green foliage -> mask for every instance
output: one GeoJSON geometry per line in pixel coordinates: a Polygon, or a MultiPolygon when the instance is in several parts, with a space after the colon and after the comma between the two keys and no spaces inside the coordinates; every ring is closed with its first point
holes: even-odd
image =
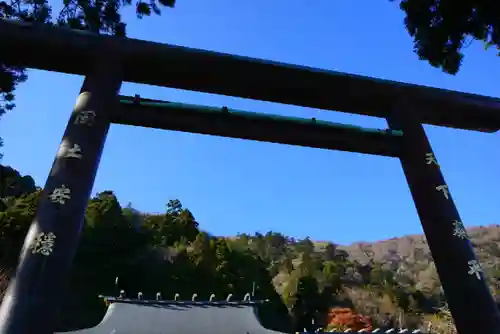
{"type": "Polygon", "coordinates": [[[24,194],[17,198],[11,197],[2,200],[7,206],[0,213],[0,251],[2,263],[11,266],[16,263],[19,252],[23,244],[25,236],[27,233],[36,211],[36,207],[41,191],[37,191],[30,194],[24,194]]]}
{"type": "Polygon", "coordinates": [[[341,279],[345,273],[345,269],[344,264],[332,261],[328,261],[323,264],[323,268],[322,273],[325,280],[324,287],[329,287],[333,289],[333,291],[338,291],[341,287],[341,279]]]}
{"type": "Polygon", "coordinates": [[[373,285],[380,286],[385,286],[394,282],[393,275],[394,274],[386,270],[384,270],[380,264],[375,264],[377,265],[374,265],[370,272],[369,279],[369,283],[373,285]]]}
{"type": "Polygon", "coordinates": [[[405,24],[409,33],[414,39],[414,49],[420,58],[428,61],[432,66],[442,68],[446,73],[456,74],[460,67],[463,57],[462,49],[470,43],[470,39],[475,39],[484,42],[487,48],[493,46],[500,50],[500,21],[498,17],[499,8],[496,1],[484,0],[475,1],[469,0],[456,1],[452,0],[401,0],[400,7],[406,13],[405,24]]]}
{"type": "MultiPolygon", "coordinates": [[[[119,277],[119,288],[125,290],[130,297],[140,291],[150,298],[160,291],[165,298],[172,298],[176,292],[187,299],[194,293],[205,299],[214,293],[219,299],[231,294],[237,299],[252,291],[255,299],[270,299],[258,309],[259,318],[270,328],[282,331],[294,331],[309,327],[313,318],[318,325],[327,327],[326,319],[330,308],[336,306],[358,308],[375,318],[379,309],[395,314],[401,312],[417,316],[430,312],[441,302],[440,297],[426,290],[425,294],[414,286],[401,285],[394,273],[379,263],[360,264],[350,259],[347,252],[330,243],[321,247],[307,238],[297,241],[276,232],[250,235],[242,234],[234,238],[215,237],[201,230],[193,214],[178,200],[169,200],[163,214],[145,214],[135,210],[130,203],[123,209],[112,191],[104,191],[89,200],[85,218],[85,224],[75,257],[69,283],[70,296],[63,306],[60,321],[60,331],[94,326],[102,319],[105,305],[97,298],[98,294],[116,295],[115,277],[119,277]],[[362,290],[368,293],[370,300],[364,300],[352,293],[362,290]],[[369,303],[380,303],[370,308],[362,308],[369,303]],[[289,327],[292,319],[294,328],[289,327]]],[[[36,205],[41,192],[30,177],[21,175],[15,170],[0,165],[3,194],[9,195],[0,198],[0,272],[12,273],[25,236],[36,212],[36,205]]],[[[5,279],[0,284],[5,289],[5,279]]]]}

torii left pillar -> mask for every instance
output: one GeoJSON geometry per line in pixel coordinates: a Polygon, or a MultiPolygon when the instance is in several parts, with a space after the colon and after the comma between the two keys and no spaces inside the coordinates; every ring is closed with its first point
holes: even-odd
{"type": "Polygon", "coordinates": [[[82,229],[85,212],[100,160],[108,130],[110,126],[109,110],[116,107],[119,90],[121,86],[121,69],[117,68],[117,60],[98,60],[92,72],[86,76],[79,96],[66,128],[62,141],[39,201],[35,218],[25,239],[16,273],[11,281],[0,308],[0,334],[53,334],[56,328],[57,312],[63,299],[67,281],[82,229]]]}

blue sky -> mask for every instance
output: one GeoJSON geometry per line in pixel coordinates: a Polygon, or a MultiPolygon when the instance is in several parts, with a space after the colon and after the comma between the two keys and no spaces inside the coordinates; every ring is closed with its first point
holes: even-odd
{"type": "MultiPolygon", "coordinates": [[[[317,240],[329,240],[343,244],[359,241],[372,241],[422,232],[398,159],[274,144],[114,125],[109,133],[93,193],[113,189],[124,206],[130,201],[139,211],[162,212],[168,199],[179,198],[185,206],[191,209],[203,229],[218,235],[233,235],[237,233],[274,230],[296,237],[309,236],[317,240]]],[[[485,52],[479,43],[473,43],[466,51],[465,65],[457,76],[449,76],[419,60],[412,50],[412,42],[403,25],[403,15],[396,2],[364,0],[355,2],[323,0],[311,1],[286,0],[239,2],[224,0],[199,1],[179,0],[175,10],[164,10],[162,16],[137,20],[130,9],[125,12],[130,37],[236,54],[493,96],[499,96],[500,60],[493,51],[485,52]]],[[[0,133],[5,142],[3,163],[33,176],[39,185],[44,185],[68,118],[82,82],[82,77],[32,70],[29,74],[29,81],[18,89],[18,107],[0,121],[0,133]]],[[[479,133],[426,126],[427,132],[464,222],[467,226],[499,224],[500,208],[497,190],[500,186],[500,135],[479,133]]],[[[139,94],[144,97],[215,106],[226,106],[244,110],[327,120],[370,127],[386,128],[386,121],[380,119],[244,99],[125,83],[120,93],[127,95],[139,94]]]]}

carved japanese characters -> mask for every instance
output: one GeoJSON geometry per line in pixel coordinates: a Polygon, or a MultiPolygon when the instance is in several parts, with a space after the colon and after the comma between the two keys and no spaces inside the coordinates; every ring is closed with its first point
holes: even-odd
{"type": "Polygon", "coordinates": [[[461,239],[468,239],[468,235],[464,226],[462,222],[457,220],[453,221],[453,236],[455,236],[461,239]]]}
{"type": "Polygon", "coordinates": [[[60,188],[55,188],[49,196],[49,199],[54,203],[64,205],[68,199],[69,200],[71,197],[71,190],[68,188],[63,184],[60,188]]]}
{"type": "Polygon", "coordinates": [[[74,123],[76,125],[83,125],[92,126],[95,120],[96,114],[94,111],[82,111],[78,113],[77,114],[74,123]]]}
{"type": "Polygon", "coordinates": [[[61,146],[57,154],[57,157],[64,158],[68,158],[79,159],[79,160],[83,157],[83,153],[81,148],[79,144],[75,144],[71,147],[66,143],[64,142],[61,146]]]}
{"type": "Polygon", "coordinates": [[[439,167],[439,165],[434,154],[435,153],[426,153],[426,164],[431,165],[429,164],[434,164],[439,167]]]}
{"type": "Polygon", "coordinates": [[[475,275],[478,280],[481,280],[482,278],[481,274],[483,271],[478,261],[476,260],[471,260],[469,261],[468,262],[469,269],[468,274],[471,275],[475,275]]]}
{"type": "Polygon", "coordinates": [[[41,232],[36,237],[33,243],[30,247],[31,252],[34,254],[40,254],[44,256],[48,256],[52,253],[55,246],[56,235],[55,234],[51,232],[47,233],[41,232]]]}
{"type": "Polygon", "coordinates": [[[437,191],[441,191],[442,192],[444,197],[447,199],[449,199],[450,195],[449,193],[448,186],[446,185],[440,185],[436,187],[436,188],[437,191]]]}

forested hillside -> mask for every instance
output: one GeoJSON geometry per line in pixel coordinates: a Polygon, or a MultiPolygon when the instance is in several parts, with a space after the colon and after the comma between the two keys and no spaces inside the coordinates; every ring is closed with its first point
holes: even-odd
{"type": "MultiPolygon", "coordinates": [[[[407,236],[371,244],[363,243],[340,247],[332,242],[315,242],[307,238],[297,240],[272,231],[263,235],[213,236],[203,229],[203,222],[197,222],[194,214],[177,199],[167,201],[164,214],[149,214],[136,211],[131,205],[122,208],[111,190],[99,194],[89,201],[85,219],[85,226],[74,263],[66,300],[60,316],[61,329],[72,329],[92,326],[99,322],[105,309],[104,301],[97,299],[98,294],[116,295],[115,277],[120,277],[120,284],[130,297],[142,291],[146,298],[153,298],[158,291],[166,298],[172,298],[176,292],[186,300],[195,292],[199,299],[207,299],[213,292],[220,300],[230,293],[236,298],[241,298],[255,287],[255,298],[271,300],[258,311],[264,323],[271,328],[287,331],[304,328],[315,318],[316,324],[331,328],[344,329],[348,327],[359,329],[385,325],[418,328],[431,321],[438,327],[447,325],[448,315],[439,309],[445,307],[435,269],[424,238],[420,236],[407,236]]],[[[3,293],[15,266],[22,242],[34,215],[40,190],[30,176],[22,176],[14,169],[0,165],[0,274],[0,293],[3,293]]],[[[500,261],[500,227],[492,226],[473,229],[469,232],[495,293],[499,288],[496,279],[500,261]]]]}

